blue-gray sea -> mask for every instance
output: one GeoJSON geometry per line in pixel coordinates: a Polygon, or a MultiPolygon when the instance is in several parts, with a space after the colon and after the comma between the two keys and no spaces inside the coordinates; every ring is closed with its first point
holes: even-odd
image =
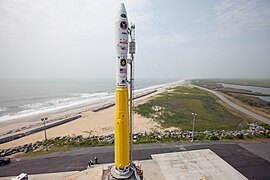
{"type": "MultiPolygon", "coordinates": [[[[94,103],[101,100],[105,100],[114,97],[115,85],[115,79],[97,79],[95,80],[0,80],[0,122],[39,114],[46,113],[63,109],[90,104],[94,103]]],[[[141,79],[135,81],[135,87],[138,91],[165,84],[170,82],[167,80],[160,80],[150,81],[141,79]]]]}
{"type": "MultiPolygon", "coordinates": [[[[259,92],[257,93],[267,94],[269,95],[270,93],[270,88],[261,87],[253,86],[246,86],[240,85],[226,84],[222,83],[222,85],[223,87],[234,88],[238,89],[249,90],[253,92],[259,92]]],[[[265,101],[266,101],[270,102],[270,96],[253,96],[256,97],[257,97],[265,101]]]]}

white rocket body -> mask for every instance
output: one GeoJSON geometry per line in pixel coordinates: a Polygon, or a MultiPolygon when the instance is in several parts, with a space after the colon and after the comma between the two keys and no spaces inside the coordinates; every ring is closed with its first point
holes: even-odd
{"type": "Polygon", "coordinates": [[[116,85],[119,86],[127,86],[127,63],[128,43],[128,22],[126,10],[124,4],[122,3],[120,7],[120,9],[117,14],[115,28],[115,34],[116,40],[115,38],[116,48],[117,63],[116,76],[116,85]]]}

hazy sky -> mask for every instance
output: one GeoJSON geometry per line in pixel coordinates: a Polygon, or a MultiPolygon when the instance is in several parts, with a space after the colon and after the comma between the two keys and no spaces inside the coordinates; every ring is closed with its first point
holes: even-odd
{"type": "Polygon", "coordinates": [[[0,0],[0,78],[54,78],[58,79],[73,78],[114,78],[116,61],[115,52],[115,36],[114,25],[116,11],[121,2],[125,2],[129,20],[136,23],[136,40],[137,44],[136,65],[136,78],[143,78],[215,78],[270,78],[270,0],[264,0],[195,0],[135,0],[129,1],[105,0],[0,0]]]}

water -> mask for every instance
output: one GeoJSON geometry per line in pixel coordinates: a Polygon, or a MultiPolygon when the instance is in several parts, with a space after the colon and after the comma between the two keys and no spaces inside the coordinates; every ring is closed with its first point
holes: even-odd
{"type": "MultiPolygon", "coordinates": [[[[0,122],[35,115],[81,106],[87,105],[109,99],[114,97],[115,85],[115,80],[72,80],[44,81],[46,80],[38,81],[12,81],[2,80],[0,90],[0,122]]],[[[138,80],[135,84],[136,92],[151,90],[160,87],[160,84],[168,83],[167,81],[161,80],[157,81],[154,83],[150,83],[146,80],[138,80]]]]}
{"type": "MultiPolygon", "coordinates": [[[[255,86],[247,86],[239,85],[227,84],[223,84],[222,82],[222,86],[226,88],[233,88],[246,90],[250,90],[250,91],[264,94],[268,94],[269,95],[270,93],[270,88],[259,87],[255,86]]],[[[270,102],[270,96],[255,96],[256,97],[257,97],[263,100],[270,102]]]]}

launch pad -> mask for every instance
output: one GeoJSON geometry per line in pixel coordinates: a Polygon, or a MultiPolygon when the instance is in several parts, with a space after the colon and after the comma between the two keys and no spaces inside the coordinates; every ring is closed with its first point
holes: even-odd
{"type": "MultiPolygon", "coordinates": [[[[212,151],[209,149],[202,149],[198,150],[186,151],[158,154],[151,154],[152,159],[139,161],[143,170],[144,170],[143,177],[145,179],[166,180],[164,179],[178,180],[182,180],[207,179],[217,179],[222,180],[233,179],[246,180],[247,178],[225,161],[212,151]]],[[[112,176],[111,171],[113,164],[98,164],[90,167],[83,171],[61,172],[57,173],[41,174],[29,175],[29,178],[33,180],[43,180],[47,179],[62,180],[89,180],[87,179],[96,180],[115,180],[116,178],[112,176]]],[[[131,180],[135,180],[136,178],[133,172],[130,177],[125,178],[131,180]]],[[[5,180],[9,180],[13,177],[6,177],[1,179],[5,180]]]]}
{"type": "Polygon", "coordinates": [[[125,172],[120,172],[117,170],[115,165],[110,165],[112,166],[108,166],[108,169],[104,169],[102,173],[102,180],[122,180],[120,179],[127,180],[136,180],[143,179],[143,173],[139,166],[137,165],[129,165],[129,170],[128,170],[125,172]]]}

